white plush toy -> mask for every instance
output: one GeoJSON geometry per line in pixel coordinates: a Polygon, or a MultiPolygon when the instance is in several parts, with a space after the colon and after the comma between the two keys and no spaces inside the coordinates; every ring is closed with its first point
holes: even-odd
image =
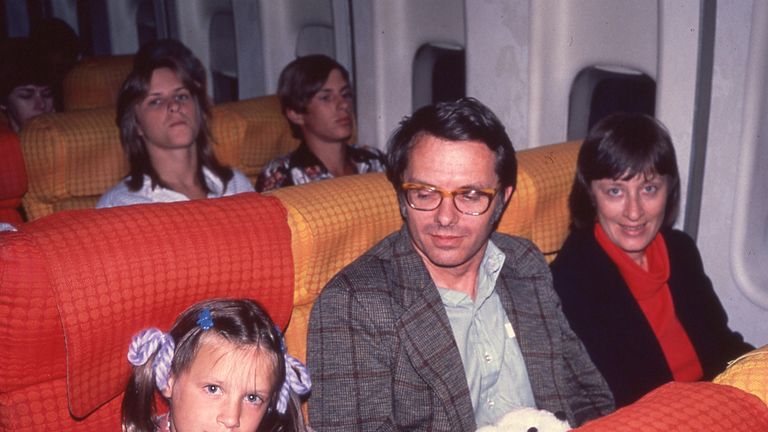
{"type": "Polygon", "coordinates": [[[570,426],[567,421],[558,419],[555,415],[548,411],[531,408],[521,408],[505,414],[495,425],[484,426],[476,431],[479,432],[565,432],[571,430],[570,426]]]}

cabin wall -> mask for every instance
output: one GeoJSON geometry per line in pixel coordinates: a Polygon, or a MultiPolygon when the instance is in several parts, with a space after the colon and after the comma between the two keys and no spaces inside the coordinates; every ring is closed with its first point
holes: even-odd
{"type": "Polygon", "coordinates": [[[719,0],[717,6],[716,36],[711,111],[708,137],[698,242],[706,270],[729,316],[731,326],[742,333],[754,345],[768,344],[768,255],[768,176],[764,175],[768,167],[768,131],[765,126],[768,122],[768,33],[768,4],[761,1],[719,0]]]}
{"type": "Polygon", "coordinates": [[[352,3],[352,14],[354,26],[354,49],[356,70],[357,114],[359,127],[358,142],[384,149],[387,138],[403,117],[413,111],[412,92],[413,66],[415,56],[419,48],[428,43],[465,47],[464,4],[463,0],[390,0],[386,1],[372,0],[357,0],[352,3]]]}

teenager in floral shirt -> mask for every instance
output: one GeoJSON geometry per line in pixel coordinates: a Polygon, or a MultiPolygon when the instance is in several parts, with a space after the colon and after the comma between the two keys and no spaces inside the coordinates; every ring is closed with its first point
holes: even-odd
{"type": "Polygon", "coordinates": [[[294,152],[280,157],[267,164],[258,178],[256,188],[259,192],[346,175],[384,171],[384,159],[382,154],[375,148],[349,145],[354,129],[354,114],[353,93],[349,83],[349,75],[345,68],[334,60],[324,55],[310,55],[292,60],[281,73],[278,84],[278,91],[283,113],[289,121],[293,135],[302,142],[294,152]]]}

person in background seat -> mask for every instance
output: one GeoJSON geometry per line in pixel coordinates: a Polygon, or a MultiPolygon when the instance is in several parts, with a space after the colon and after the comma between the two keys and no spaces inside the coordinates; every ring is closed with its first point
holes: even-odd
{"type": "Polygon", "coordinates": [[[129,175],[100,198],[97,208],[146,203],[183,201],[193,199],[222,197],[255,190],[244,174],[221,164],[214,155],[211,143],[212,138],[208,125],[210,105],[206,90],[206,80],[204,67],[188,48],[176,40],[166,39],[150,42],[140,49],[135,58],[133,69],[121,87],[117,103],[117,123],[120,130],[121,143],[130,163],[129,175]]]}
{"type": "Polygon", "coordinates": [[[646,115],[620,113],[604,118],[591,130],[580,149],[575,179],[570,196],[571,232],[551,266],[555,289],[561,298],[563,310],[576,334],[581,338],[592,359],[609,384],[618,407],[626,406],[666,382],[709,380],[725,369],[727,362],[752,349],[739,334],[729,330],[726,314],[704,271],[700,255],[694,242],[687,234],[672,228],[679,208],[680,182],[674,149],[670,136],[661,123],[646,115]]]}
{"type": "Polygon", "coordinates": [[[383,157],[379,151],[369,147],[350,145],[355,125],[353,92],[346,69],[334,60],[324,55],[309,55],[297,59],[288,64],[281,73],[278,84],[278,93],[283,113],[289,122],[293,136],[302,142],[294,152],[278,158],[267,164],[260,174],[255,188],[261,192],[288,186],[301,184],[341,176],[384,171],[383,157]]]}
{"type": "Polygon", "coordinates": [[[18,134],[26,122],[42,114],[55,112],[53,83],[55,78],[50,72],[43,57],[34,50],[30,40],[10,40],[0,53],[2,60],[0,67],[0,109],[6,117],[7,123],[0,127],[9,129],[14,133],[18,134]]]}

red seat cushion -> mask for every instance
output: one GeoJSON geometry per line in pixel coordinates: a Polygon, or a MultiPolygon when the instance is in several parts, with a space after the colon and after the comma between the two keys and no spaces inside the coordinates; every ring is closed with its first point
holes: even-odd
{"type": "MultiPolygon", "coordinates": [[[[97,210],[64,211],[26,224],[18,233],[1,233],[0,244],[4,256],[0,272],[2,287],[0,300],[6,296],[15,303],[32,305],[28,314],[17,308],[8,310],[0,303],[0,309],[18,318],[7,332],[0,332],[5,355],[18,360],[14,370],[20,377],[3,377],[3,384],[18,382],[16,395],[27,394],[36,386],[46,385],[46,380],[60,379],[66,364],[66,392],[57,393],[54,397],[68,400],[69,413],[75,418],[84,418],[121,394],[131,370],[125,356],[131,337],[140,329],[150,326],[168,329],[178,314],[193,303],[213,297],[251,298],[262,304],[278,325],[286,327],[292,310],[294,278],[286,211],[276,198],[247,193],[225,198],[166,204],[139,205],[97,210]],[[45,313],[41,320],[33,314],[39,309],[45,313]]],[[[15,412],[12,405],[1,406],[4,416],[33,415],[47,412],[46,405],[23,406],[25,413],[15,412]]],[[[0,403],[12,403],[10,389],[0,387],[0,403]]],[[[119,409],[111,414],[119,418],[119,409]]]]}
{"type": "Polygon", "coordinates": [[[23,219],[16,209],[21,205],[21,200],[27,191],[28,185],[28,181],[20,144],[17,134],[3,126],[0,127],[0,222],[21,223],[23,219]]]}
{"type": "Polygon", "coordinates": [[[666,432],[670,431],[683,432],[745,432],[768,431],[768,407],[757,397],[731,386],[702,382],[689,383],[671,382],[653,391],[634,403],[621,409],[610,415],[594,420],[575,430],[581,432],[637,432],[666,432]]]}

